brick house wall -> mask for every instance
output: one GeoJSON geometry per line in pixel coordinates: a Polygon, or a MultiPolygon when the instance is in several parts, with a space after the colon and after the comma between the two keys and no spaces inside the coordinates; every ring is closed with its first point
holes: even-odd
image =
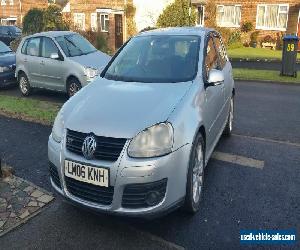
{"type": "MultiPolygon", "coordinates": [[[[255,29],[260,31],[259,38],[269,35],[276,37],[280,33],[294,34],[297,33],[299,11],[300,9],[300,0],[260,0],[262,1],[256,0],[215,0],[215,5],[241,5],[241,23],[236,28],[240,28],[243,22],[248,21],[252,22],[255,29]],[[289,9],[288,10],[288,18],[287,25],[286,29],[276,29],[278,28],[273,29],[263,28],[257,27],[257,6],[260,4],[288,4],[289,9]]],[[[205,6],[208,0],[192,0],[192,1],[196,7],[204,6],[204,26],[208,26],[206,21],[209,13],[205,13],[205,6]]],[[[235,27],[229,27],[233,29],[235,27]]]]}
{"type": "Polygon", "coordinates": [[[39,1],[33,0],[12,0],[14,1],[7,0],[5,1],[6,5],[1,5],[2,1],[0,0],[0,23],[4,24],[15,25],[13,24],[20,26],[22,25],[22,19],[31,8],[44,8],[48,6],[48,0],[37,0],[39,1]]]}
{"type": "Polygon", "coordinates": [[[83,31],[90,31],[92,27],[91,26],[91,16],[93,12],[97,16],[97,27],[95,31],[101,32],[107,37],[108,45],[114,52],[118,47],[121,47],[116,44],[116,15],[121,15],[122,23],[122,40],[122,44],[127,38],[126,21],[125,12],[126,4],[132,4],[133,0],[69,0],[69,12],[63,14],[68,17],[73,24],[74,30],[79,28],[74,26],[75,16],[78,12],[84,14],[84,24],[83,31]],[[109,19],[108,23],[108,31],[101,31],[101,27],[100,14],[107,14],[109,19]]]}

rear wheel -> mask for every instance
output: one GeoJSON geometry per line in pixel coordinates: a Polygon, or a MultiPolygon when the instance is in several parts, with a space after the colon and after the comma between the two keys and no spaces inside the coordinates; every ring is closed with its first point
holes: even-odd
{"type": "Polygon", "coordinates": [[[184,209],[188,212],[194,214],[199,210],[203,192],[204,170],[205,164],[204,141],[201,133],[199,133],[196,138],[193,146],[190,158],[189,165],[187,180],[186,194],[185,201],[184,209]]]}
{"type": "Polygon", "coordinates": [[[31,92],[31,87],[28,79],[25,73],[20,73],[18,78],[18,82],[20,91],[23,96],[29,96],[31,92]]]}
{"type": "Polygon", "coordinates": [[[69,79],[67,85],[67,93],[69,97],[71,97],[75,95],[82,87],[81,84],[78,79],[72,77],[72,78],[69,79]]]}
{"type": "Polygon", "coordinates": [[[227,136],[230,136],[232,132],[233,127],[234,113],[234,98],[232,95],[230,102],[229,114],[228,115],[227,121],[223,134],[227,136]]]}

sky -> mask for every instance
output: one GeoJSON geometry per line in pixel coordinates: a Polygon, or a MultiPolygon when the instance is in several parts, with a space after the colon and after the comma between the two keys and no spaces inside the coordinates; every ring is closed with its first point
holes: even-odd
{"type": "Polygon", "coordinates": [[[172,0],[134,0],[134,4],[136,7],[136,19],[137,27],[138,31],[150,26],[151,27],[155,26],[156,21],[159,16],[162,12],[165,7],[170,3],[174,1],[172,0]]]}

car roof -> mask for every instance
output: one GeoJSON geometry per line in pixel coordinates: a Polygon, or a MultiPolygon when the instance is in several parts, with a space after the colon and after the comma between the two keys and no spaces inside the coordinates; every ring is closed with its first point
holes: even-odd
{"type": "Polygon", "coordinates": [[[27,36],[26,38],[36,37],[43,36],[53,38],[60,36],[63,36],[73,34],[77,34],[77,33],[70,31],[47,31],[49,32],[45,32],[37,33],[33,35],[27,36]]]}
{"type": "Polygon", "coordinates": [[[169,28],[163,28],[146,31],[139,34],[136,36],[142,36],[161,35],[192,35],[203,36],[209,32],[214,30],[212,29],[200,27],[171,27],[169,28]]]}

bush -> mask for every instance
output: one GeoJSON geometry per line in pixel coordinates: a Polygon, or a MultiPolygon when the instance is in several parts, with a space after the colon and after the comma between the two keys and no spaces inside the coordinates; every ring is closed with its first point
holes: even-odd
{"type": "Polygon", "coordinates": [[[110,54],[111,54],[111,51],[108,46],[107,38],[106,34],[102,33],[103,32],[83,31],[76,31],[86,38],[89,42],[93,44],[95,48],[105,53],[110,54]]]}
{"type": "Polygon", "coordinates": [[[160,27],[175,27],[190,26],[194,26],[196,22],[197,15],[196,14],[195,8],[192,8],[192,11],[190,19],[189,16],[189,0],[175,0],[175,1],[166,7],[163,12],[159,17],[157,22],[157,26],[160,27]]]}
{"type": "Polygon", "coordinates": [[[245,33],[247,33],[253,30],[254,27],[252,22],[248,21],[246,21],[242,24],[241,29],[241,31],[245,33]]]}
{"type": "Polygon", "coordinates": [[[23,33],[28,34],[32,34],[42,32],[44,27],[44,19],[43,21],[44,15],[43,10],[35,8],[30,10],[29,10],[27,14],[24,16],[23,25],[23,33]]]}
{"type": "Polygon", "coordinates": [[[232,32],[229,38],[227,43],[227,47],[230,49],[240,48],[243,47],[243,44],[241,40],[241,33],[238,31],[234,31],[236,32],[232,32]]]}
{"type": "Polygon", "coordinates": [[[223,42],[225,43],[223,44],[228,44],[229,39],[232,33],[232,31],[228,28],[221,27],[217,27],[216,30],[221,34],[223,42]]]}
{"type": "Polygon", "coordinates": [[[256,32],[251,33],[250,38],[250,46],[255,47],[256,47],[256,46],[258,42],[258,37],[260,32],[258,31],[254,31],[256,32]]]}
{"type": "Polygon", "coordinates": [[[269,43],[276,43],[276,39],[269,35],[266,35],[262,40],[262,42],[269,43]]]}
{"type": "Polygon", "coordinates": [[[63,19],[60,8],[54,5],[50,5],[47,9],[39,9],[35,8],[28,11],[28,12],[25,16],[23,22],[23,33],[26,34],[31,34],[38,33],[43,31],[64,30],[68,30],[69,26],[63,19]]]}

